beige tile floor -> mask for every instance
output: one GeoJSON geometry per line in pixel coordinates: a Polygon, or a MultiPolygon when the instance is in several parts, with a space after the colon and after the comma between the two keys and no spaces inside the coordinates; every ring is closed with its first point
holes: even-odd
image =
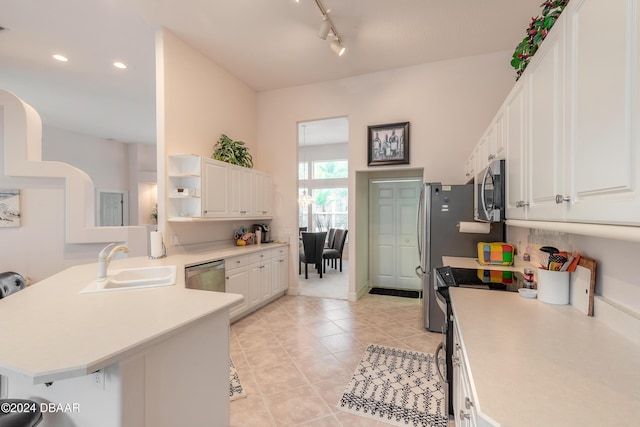
{"type": "Polygon", "coordinates": [[[386,296],[367,295],[356,302],[303,296],[284,296],[258,311],[238,321],[231,326],[230,348],[232,358],[248,396],[231,402],[231,426],[350,426],[384,426],[388,425],[340,411],[336,406],[367,344],[377,344],[434,353],[442,335],[425,331],[421,324],[421,300],[386,296]]]}

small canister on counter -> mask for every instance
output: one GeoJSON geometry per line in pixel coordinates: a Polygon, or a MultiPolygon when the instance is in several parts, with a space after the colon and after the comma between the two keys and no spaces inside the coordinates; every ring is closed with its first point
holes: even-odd
{"type": "Polygon", "coordinates": [[[523,287],[528,288],[534,288],[534,273],[532,269],[525,268],[523,271],[524,283],[523,287]]]}

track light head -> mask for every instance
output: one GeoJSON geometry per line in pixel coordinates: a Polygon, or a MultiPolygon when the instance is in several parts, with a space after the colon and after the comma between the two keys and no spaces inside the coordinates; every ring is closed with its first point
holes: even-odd
{"type": "Polygon", "coordinates": [[[318,35],[321,39],[326,40],[329,33],[331,29],[331,23],[326,16],[324,16],[319,30],[318,35]]]}
{"type": "Polygon", "coordinates": [[[333,41],[332,41],[330,46],[333,51],[339,56],[343,55],[346,49],[345,48],[342,44],[341,40],[337,39],[333,41]]]}

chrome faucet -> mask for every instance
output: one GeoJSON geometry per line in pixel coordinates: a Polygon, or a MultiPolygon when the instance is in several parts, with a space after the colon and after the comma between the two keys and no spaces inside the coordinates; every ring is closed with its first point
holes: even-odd
{"type": "Polygon", "coordinates": [[[108,252],[109,248],[115,245],[115,243],[111,243],[102,249],[99,254],[98,263],[98,272],[97,276],[98,280],[105,280],[107,276],[107,272],[109,264],[111,260],[116,253],[120,251],[127,253],[129,252],[129,248],[124,245],[119,245],[114,247],[108,252]]]}

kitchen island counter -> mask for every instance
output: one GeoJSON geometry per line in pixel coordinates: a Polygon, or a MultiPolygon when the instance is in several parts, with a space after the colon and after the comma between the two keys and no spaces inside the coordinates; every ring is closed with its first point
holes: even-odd
{"type": "Polygon", "coordinates": [[[231,247],[194,251],[158,259],[143,257],[116,259],[111,262],[108,271],[144,267],[176,265],[176,285],[86,293],[80,292],[96,279],[97,263],[74,266],[0,300],[0,361],[0,375],[7,376],[0,397],[23,398],[78,408],[76,413],[46,413],[42,426],[79,425],[97,427],[132,426],[227,425],[229,420],[229,309],[242,301],[243,295],[185,289],[184,266],[277,248],[282,244],[265,244],[248,247],[231,247]]]}
{"type": "Polygon", "coordinates": [[[478,414],[491,424],[514,426],[634,426],[638,424],[640,413],[640,347],[595,318],[586,316],[570,305],[550,305],[534,299],[524,299],[516,293],[487,291],[459,288],[450,288],[453,312],[462,343],[478,414]]]}

